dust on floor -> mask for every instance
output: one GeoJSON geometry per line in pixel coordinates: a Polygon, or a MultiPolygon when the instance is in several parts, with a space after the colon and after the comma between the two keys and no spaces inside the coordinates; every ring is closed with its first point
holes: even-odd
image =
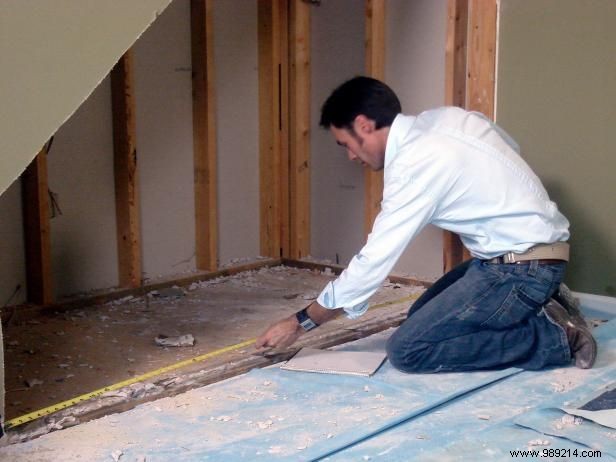
{"type": "MultiPolygon", "coordinates": [[[[51,313],[24,321],[15,318],[5,333],[7,419],[11,419],[103,387],[227,346],[239,343],[259,335],[270,323],[305,306],[316,297],[324,285],[336,276],[331,272],[278,266],[245,272],[232,276],[194,283],[188,287],[154,291],[143,297],[130,297],[105,304],[61,313],[51,313]],[[191,334],[196,341],[193,347],[163,347],[156,345],[155,339],[160,333],[170,337],[191,334]]],[[[386,282],[372,299],[373,303],[402,298],[424,289],[386,282]]]]}

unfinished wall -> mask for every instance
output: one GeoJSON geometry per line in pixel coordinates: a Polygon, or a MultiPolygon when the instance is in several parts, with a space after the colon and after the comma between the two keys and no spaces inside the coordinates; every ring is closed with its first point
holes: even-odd
{"type": "Polygon", "coordinates": [[[364,232],[364,169],[357,164],[349,162],[343,149],[337,146],[332,136],[318,126],[321,106],[333,89],[344,81],[365,72],[364,29],[364,0],[322,1],[320,6],[312,8],[311,36],[312,66],[311,100],[312,104],[311,125],[311,255],[317,258],[325,258],[345,264],[358,252],[365,241],[364,232]]]}
{"type": "Polygon", "coordinates": [[[0,277],[0,306],[17,304],[25,301],[26,295],[26,279],[21,202],[21,182],[17,179],[0,197],[0,243],[0,260],[3,266],[2,277],[0,277]],[[18,285],[22,287],[12,300],[11,298],[18,285]]]}
{"type": "Polygon", "coordinates": [[[219,259],[222,265],[235,258],[259,256],[259,198],[258,75],[257,32],[257,0],[230,0],[214,3],[214,36],[215,58],[218,157],[219,259]]]}
{"type": "Polygon", "coordinates": [[[614,296],[616,292],[616,226],[614,173],[616,169],[616,153],[613,134],[616,117],[616,94],[614,84],[616,80],[616,2],[609,0],[582,2],[575,0],[501,0],[497,88],[497,120],[521,145],[524,157],[542,179],[551,196],[571,222],[572,259],[569,265],[567,280],[574,290],[614,296]]]}
{"type": "MultiPolygon", "coordinates": [[[[400,99],[404,113],[415,115],[427,109],[442,106],[445,100],[445,51],[447,16],[447,0],[387,0],[386,47],[386,81],[394,90],[400,99]]],[[[424,280],[433,280],[443,273],[443,231],[429,224],[412,242],[402,256],[395,268],[396,272],[405,273],[424,280]]]]}
{"type": "Polygon", "coordinates": [[[111,95],[109,78],[106,78],[90,96],[57,132],[48,155],[48,187],[55,195],[60,210],[54,210],[55,217],[51,217],[51,250],[54,293],[59,296],[117,285],[118,275],[117,264],[112,132],[111,111],[111,95]]]}
{"type": "Polygon", "coordinates": [[[56,0],[52,2],[42,2],[34,0],[3,0],[0,15],[0,99],[0,183],[0,194],[17,178],[46,142],[77,108],[109,71],[113,64],[167,5],[170,0],[110,0],[102,2],[97,0],[56,0]]]}
{"type": "Polygon", "coordinates": [[[134,45],[137,147],[140,189],[142,247],[143,277],[150,279],[195,269],[195,232],[193,160],[190,4],[189,0],[175,0],[134,45]]]}

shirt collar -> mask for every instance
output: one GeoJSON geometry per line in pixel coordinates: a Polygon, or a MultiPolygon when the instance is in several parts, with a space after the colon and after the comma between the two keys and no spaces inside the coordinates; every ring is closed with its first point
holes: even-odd
{"type": "Polygon", "coordinates": [[[408,133],[411,129],[417,117],[402,114],[398,114],[390,127],[386,144],[384,167],[385,168],[393,161],[398,154],[401,146],[408,133]]]}

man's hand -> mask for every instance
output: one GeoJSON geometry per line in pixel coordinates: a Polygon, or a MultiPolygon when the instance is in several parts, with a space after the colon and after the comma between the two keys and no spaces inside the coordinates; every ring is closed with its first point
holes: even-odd
{"type": "Polygon", "coordinates": [[[270,326],[255,342],[255,348],[259,349],[264,347],[279,348],[284,348],[289,346],[295,342],[300,337],[304,331],[299,324],[296,318],[295,313],[289,317],[282,320],[270,326]]]}
{"type": "MultiPolygon", "coordinates": [[[[299,324],[294,314],[270,326],[255,342],[255,348],[259,349],[264,347],[277,348],[286,348],[295,342],[305,331],[299,324]]],[[[341,314],[342,309],[327,309],[321,306],[315,300],[308,308],[308,314],[313,321],[319,325],[323,324],[341,314]]]]}

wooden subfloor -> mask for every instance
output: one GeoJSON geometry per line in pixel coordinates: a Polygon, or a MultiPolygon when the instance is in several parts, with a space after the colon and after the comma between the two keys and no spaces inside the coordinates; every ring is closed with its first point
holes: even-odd
{"type": "MultiPolygon", "coordinates": [[[[155,294],[62,312],[46,313],[21,321],[18,313],[5,332],[6,388],[7,418],[11,419],[160,368],[256,337],[272,322],[307,305],[335,275],[319,271],[279,266],[241,273],[237,275],[194,284],[183,288],[184,295],[178,298],[161,296],[155,294]],[[159,334],[170,336],[192,334],[196,341],[193,347],[159,347],[153,340],[159,334]]],[[[375,304],[391,300],[399,300],[421,291],[421,287],[386,283],[372,299],[375,304]]],[[[349,325],[347,319],[338,319],[332,327],[349,325]]],[[[224,361],[225,355],[209,361],[213,363],[224,361]]],[[[248,356],[254,352],[249,346],[243,353],[248,356]]],[[[208,366],[201,363],[191,367],[198,368],[208,366]]]]}

